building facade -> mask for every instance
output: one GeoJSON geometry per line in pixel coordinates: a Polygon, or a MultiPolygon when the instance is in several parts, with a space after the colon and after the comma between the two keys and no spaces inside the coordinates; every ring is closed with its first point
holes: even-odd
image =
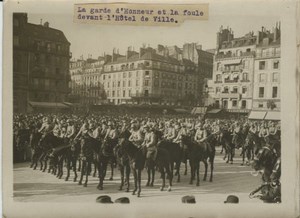
{"type": "Polygon", "coordinates": [[[70,68],[72,83],[72,93],[81,95],[86,102],[81,102],[95,105],[100,102],[102,103],[121,104],[149,104],[172,105],[187,105],[192,106],[201,104],[202,88],[202,82],[204,71],[207,75],[212,70],[212,64],[213,56],[208,52],[201,53],[201,62],[205,68],[200,72],[198,65],[200,58],[198,54],[199,47],[192,42],[188,47],[186,43],[182,49],[176,46],[167,46],[159,45],[156,49],[149,47],[140,48],[139,52],[133,51],[132,47],[129,47],[125,55],[121,55],[114,49],[111,55],[105,55],[97,60],[84,61],[80,60],[71,63],[70,68]],[[210,62],[207,58],[211,57],[210,62]],[[211,69],[208,69],[210,63],[211,69]],[[208,53],[208,55],[203,54],[208,53]]]}
{"type": "Polygon", "coordinates": [[[13,102],[14,112],[27,112],[32,106],[47,106],[45,105],[51,106],[53,102],[58,107],[62,106],[62,102],[64,102],[70,90],[69,85],[70,78],[69,74],[70,44],[62,31],[56,29],[50,28],[48,22],[39,25],[28,23],[28,18],[26,13],[14,13],[13,18],[13,102]]]}
{"type": "Polygon", "coordinates": [[[255,62],[254,65],[255,71],[254,75],[253,102],[253,110],[280,110],[280,55],[281,51],[280,44],[280,27],[278,23],[276,26],[271,33],[263,28],[263,29],[259,36],[260,38],[260,43],[257,45],[255,62]]]}
{"type": "Polygon", "coordinates": [[[217,41],[216,52],[214,58],[214,63],[212,85],[212,89],[210,86],[210,94],[214,99],[216,107],[225,109],[230,112],[235,112],[246,113],[253,109],[259,108],[270,109],[266,102],[274,101],[278,109],[280,108],[279,82],[280,40],[280,30],[276,27],[272,32],[268,31],[264,28],[256,34],[252,31],[241,37],[235,38],[232,30],[228,28],[224,29],[221,27],[217,35],[217,41]],[[263,62],[272,64],[272,68],[263,67],[263,62]],[[275,95],[270,94],[273,89],[275,95]],[[274,40],[274,36],[278,38],[274,40]],[[265,105],[263,108],[261,104],[265,105]],[[275,31],[278,35],[274,34],[275,31]],[[276,69],[273,67],[279,67],[276,69]]]}

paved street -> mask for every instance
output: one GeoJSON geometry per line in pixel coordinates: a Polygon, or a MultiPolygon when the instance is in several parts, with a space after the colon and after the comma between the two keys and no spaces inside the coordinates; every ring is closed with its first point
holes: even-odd
{"type": "MultiPolygon", "coordinates": [[[[29,168],[29,163],[20,163],[14,165],[14,200],[22,202],[94,202],[99,195],[105,194],[109,194],[113,200],[119,197],[129,197],[132,203],[143,203],[152,202],[162,203],[166,202],[171,203],[177,203],[181,201],[181,197],[185,195],[195,195],[197,203],[203,202],[210,203],[219,203],[224,201],[229,194],[237,195],[240,199],[240,203],[256,203],[261,201],[254,199],[249,199],[248,194],[260,184],[260,177],[255,177],[250,174],[251,170],[251,166],[241,166],[241,158],[239,157],[240,151],[236,150],[236,157],[233,164],[226,164],[223,160],[218,148],[215,162],[214,181],[211,183],[207,181],[200,181],[200,186],[188,185],[189,177],[189,172],[187,176],[182,175],[180,183],[177,183],[175,178],[171,192],[161,191],[159,189],[161,181],[157,172],[154,187],[145,187],[146,181],[146,172],[144,169],[142,177],[142,188],[141,199],[123,191],[118,191],[120,180],[119,171],[115,170],[114,181],[109,181],[108,178],[104,181],[104,191],[97,190],[96,187],[98,182],[96,178],[89,177],[88,187],[80,186],[73,182],[73,174],[71,173],[70,181],[64,181],[64,177],[60,180],[53,175],[29,168]]],[[[204,164],[200,165],[201,178],[204,172],[204,164]]],[[[133,179],[131,179],[131,188],[133,188],[133,179]]],[[[180,171],[183,175],[183,164],[180,171]]],[[[109,170],[107,175],[111,175],[109,170]]]]}

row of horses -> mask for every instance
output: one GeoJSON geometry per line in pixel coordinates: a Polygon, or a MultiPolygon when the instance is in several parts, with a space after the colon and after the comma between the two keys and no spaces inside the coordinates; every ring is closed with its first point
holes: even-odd
{"type": "MultiPolygon", "coordinates": [[[[233,161],[234,151],[236,147],[232,135],[228,132],[222,132],[220,139],[214,134],[210,134],[203,143],[197,143],[189,136],[182,136],[181,143],[175,143],[168,141],[162,139],[162,134],[158,132],[157,156],[155,160],[146,160],[145,148],[136,146],[129,140],[130,132],[126,130],[119,135],[118,140],[97,140],[87,135],[83,136],[79,139],[75,140],[68,140],[57,137],[50,133],[43,135],[37,131],[30,132],[30,144],[32,151],[31,167],[35,170],[40,162],[40,169],[45,172],[47,169],[59,178],[63,176],[63,168],[65,165],[67,169],[66,182],[70,177],[70,171],[73,171],[74,175],[73,181],[76,182],[78,177],[78,172],[80,172],[79,184],[87,187],[89,175],[98,176],[99,180],[97,188],[103,190],[103,183],[109,164],[111,167],[111,175],[110,180],[113,180],[114,165],[117,164],[121,174],[121,182],[119,190],[126,186],[126,192],[130,190],[129,176],[132,172],[134,179],[134,189],[132,193],[140,197],[141,189],[141,175],[142,171],[146,166],[148,177],[146,186],[153,186],[156,168],[160,173],[162,181],[161,190],[165,189],[167,179],[169,184],[167,191],[171,191],[173,176],[177,176],[177,182],[180,182],[180,167],[181,163],[185,163],[185,176],[187,173],[187,159],[189,162],[191,171],[190,180],[191,185],[196,179],[196,185],[200,186],[199,170],[200,172],[200,162],[204,162],[205,170],[203,181],[207,179],[208,164],[210,167],[210,176],[209,181],[213,181],[213,176],[215,152],[215,146],[220,145],[220,143],[225,150],[224,160],[227,156],[227,163],[233,161]],[[92,173],[92,164],[94,170],[92,173]],[[86,180],[83,182],[84,176],[86,180]]],[[[262,148],[258,143],[253,140],[250,144],[248,136],[243,146],[242,153],[244,162],[245,155],[249,159],[254,159],[255,153],[257,155],[262,148]]],[[[24,134],[16,134],[15,141],[18,147],[27,139],[28,135],[24,134]]]]}

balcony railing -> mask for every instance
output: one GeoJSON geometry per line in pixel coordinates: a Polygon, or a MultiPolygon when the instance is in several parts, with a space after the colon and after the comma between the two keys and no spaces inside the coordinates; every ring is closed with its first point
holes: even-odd
{"type": "Polygon", "coordinates": [[[230,80],[231,79],[225,79],[224,82],[227,83],[237,83],[238,81],[238,79],[234,79],[230,80]]]}
{"type": "Polygon", "coordinates": [[[221,92],[223,93],[219,93],[218,92],[217,97],[222,98],[239,98],[240,96],[240,94],[238,93],[231,93],[233,92],[229,93],[231,92],[225,93],[227,92],[221,92]]]}
{"type": "Polygon", "coordinates": [[[238,55],[234,53],[230,54],[232,53],[226,54],[218,54],[214,57],[217,59],[230,58],[237,58],[251,56],[255,56],[256,52],[255,54],[255,51],[252,51],[248,52],[242,52],[239,54],[238,55]]]}
{"type": "Polygon", "coordinates": [[[131,96],[129,97],[136,98],[162,98],[162,95],[161,94],[157,94],[149,93],[148,94],[144,93],[133,93],[129,95],[131,96]]]}

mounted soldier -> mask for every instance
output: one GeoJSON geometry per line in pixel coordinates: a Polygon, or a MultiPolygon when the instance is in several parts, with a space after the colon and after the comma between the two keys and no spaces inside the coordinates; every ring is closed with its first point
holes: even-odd
{"type": "Polygon", "coordinates": [[[144,126],[145,134],[144,140],[142,145],[146,154],[146,162],[151,161],[155,161],[157,154],[157,146],[156,148],[157,142],[157,138],[153,130],[153,128],[148,125],[146,125],[144,126]]]}
{"type": "Polygon", "coordinates": [[[139,127],[139,126],[137,122],[132,122],[131,127],[131,134],[129,138],[129,141],[133,142],[133,144],[139,148],[142,145],[143,141],[143,135],[140,128],[139,127]]]}

